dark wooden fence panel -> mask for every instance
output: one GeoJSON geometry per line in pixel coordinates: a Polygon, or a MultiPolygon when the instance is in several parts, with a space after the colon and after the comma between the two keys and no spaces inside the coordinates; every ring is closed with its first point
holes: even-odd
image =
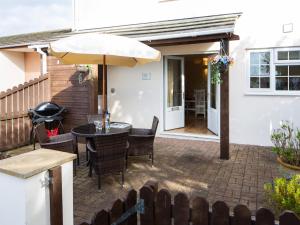
{"type": "MultiPolygon", "coordinates": [[[[135,205],[137,202],[137,192],[134,190],[130,190],[128,194],[126,199],[124,203],[125,207],[125,211],[129,210],[130,209],[135,206],[135,205]]],[[[129,217],[127,221],[127,225],[137,225],[137,213],[134,213],[133,215],[129,217]]]]}
{"type": "Polygon", "coordinates": [[[242,205],[237,205],[234,209],[234,215],[233,219],[234,225],[251,225],[251,213],[249,209],[246,206],[242,205]]]}
{"type": "Polygon", "coordinates": [[[174,208],[173,213],[174,221],[174,225],[189,225],[190,212],[189,201],[189,200],[186,194],[182,193],[180,193],[176,195],[174,199],[174,208]]]}
{"type": "Polygon", "coordinates": [[[193,225],[208,225],[209,223],[209,204],[206,199],[199,197],[197,197],[193,200],[192,205],[192,218],[191,218],[193,225]]]}
{"type": "Polygon", "coordinates": [[[19,147],[28,144],[30,140],[30,136],[31,122],[27,115],[28,109],[34,107],[41,102],[45,101],[49,101],[49,88],[48,75],[45,75],[30,81],[8,90],[0,93],[0,151],[4,151],[13,148],[19,147]]]}
{"type": "Polygon", "coordinates": [[[194,198],[190,207],[190,201],[186,195],[187,194],[180,193],[175,196],[173,204],[172,203],[172,197],[168,190],[163,189],[157,192],[157,183],[148,182],[140,189],[139,200],[135,190],[131,190],[124,201],[118,199],[113,205],[111,209],[107,211],[103,210],[95,214],[95,215],[90,223],[83,223],[80,225],[134,225],[138,224],[143,225],[223,225],[272,225],[276,224],[283,225],[300,225],[300,220],[294,212],[290,211],[283,212],[279,218],[279,223],[274,218],[274,214],[269,210],[265,208],[262,208],[257,211],[254,217],[251,217],[251,212],[245,205],[238,205],[234,207],[233,214],[230,215],[228,205],[222,201],[218,201],[213,204],[211,212],[209,209],[209,205],[206,199],[199,197],[194,198]],[[117,221],[122,217],[123,218],[135,204],[142,199],[144,200],[144,213],[139,216],[130,217],[121,221],[117,221]]]}
{"type": "Polygon", "coordinates": [[[155,224],[158,225],[171,225],[171,215],[172,210],[171,199],[171,195],[167,190],[163,189],[158,192],[155,205],[155,224]]]}

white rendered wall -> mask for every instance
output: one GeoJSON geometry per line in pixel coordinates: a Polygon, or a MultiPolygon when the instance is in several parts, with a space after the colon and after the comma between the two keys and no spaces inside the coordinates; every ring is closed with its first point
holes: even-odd
{"type": "MultiPolygon", "coordinates": [[[[138,0],[120,1],[91,0],[88,5],[82,0],[75,0],[79,9],[76,14],[77,28],[89,28],[137,23],[159,20],[239,12],[243,13],[236,25],[235,34],[240,35],[240,40],[231,42],[230,47],[231,54],[235,59],[235,63],[230,70],[230,143],[261,145],[271,145],[270,136],[272,129],[277,128],[281,120],[291,120],[295,126],[300,127],[300,96],[283,96],[249,95],[247,79],[247,49],[251,49],[300,46],[300,34],[299,1],[294,0],[278,1],[265,1],[255,0],[251,1],[229,0],[225,2],[217,0],[212,4],[205,4],[197,0],[180,0],[161,3],[157,0],[137,1],[138,0]],[[283,24],[293,23],[293,33],[283,33],[283,24]]],[[[113,119],[116,115],[119,120],[131,122],[135,125],[143,127],[149,126],[153,115],[159,115],[162,123],[163,113],[163,74],[162,62],[131,69],[111,68],[109,72],[109,87],[116,87],[116,94],[110,96],[110,103],[113,108],[113,119]],[[144,72],[152,72],[152,81],[142,81],[141,77],[144,72]]],[[[187,46],[174,46],[162,49],[162,54],[178,54],[182,49],[193,54],[196,50],[187,46]]]]}
{"type": "Polygon", "coordinates": [[[236,29],[235,33],[240,36],[240,41],[233,41],[230,45],[231,55],[235,58],[235,62],[230,71],[230,142],[235,143],[271,146],[270,135],[273,129],[278,127],[281,120],[289,120],[293,122],[295,126],[300,127],[300,92],[298,96],[280,96],[246,95],[250,92],[248,87],[249,85],[247,81],[248,71],[247,49],[300,46],[300,21],[298,12],[299,2],[288,1],[272,2],[272,8],[269,7],[270,1],[260,1],[260,7],[250,7],[253,1],[243,4],[246,4],[243,14],[236,25],[236,29]],[[283,24],[293,23],[294,30],[290,33],[283,33],[283,24]]]}
{"type": "Polygon", "coordinates": [[[23,83],[25,82],[25,75],[24,54],[22,53],[2,50],[1,52],[0,50],[0,64],[1,72],[0,79],[1,77],[0,88],[0,93],[1,91],[5,91],[8,89],[23,83]]]}
{"type": "MultiPolygon", "coordinates": [[[[161,131],[163,130],[164,97],[163,86],[164,79],[163,74],[163,56],[161,61],[131,68],[111,66],[108,70],[108,104],[112,121],[118,121],[129,122],[135,127],[139,127],[146,128],[151,126],[153,117],[155,115],[159,117],[160,121],[158,130],[161,131]],[[150,73],[151,79],[149,80],[143,80],[141,75],[150,73]],[[111,93],[111,88],[115,88],[115,93],[111,93]]],[[[206,44],[188,45],[164,47],[165,48],[157,48],[161,51],[162,55],[200,54],[206,52],[216,52],[219,48],[219,43],[208,43],[206,44]]]]}

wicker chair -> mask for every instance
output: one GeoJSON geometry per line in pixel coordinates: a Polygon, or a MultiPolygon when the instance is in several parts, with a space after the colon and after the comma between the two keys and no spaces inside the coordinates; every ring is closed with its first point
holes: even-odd
{"type": "Polygon", "coordinates": [[[136,156],[147,155],[151,158],[152,164],[153,166],[154,158],[154,150],[153,146],[156,132],[158,126],[159,120],[156,116],[154,116],[151,129],[132,128],[128,138],[129,142],[129,148],[127,152],[126,159],[126,168],[127,166],[128,156],[136,156]]]}
{"type": "Polygon", "coordinates": [[[117,173],[121,173],[121,182],[123,187],[124,181],[125,163],[125,159],[127,146],[128,136],[128,132],[124,132],[122,133],[112,134],[104,136],[95,137],[87,142],[87,147],[90,154],[90,169],[89,176],[92,176],[92,172],[93,168],[98,177],[98,189],[101,189],[101,176],[103,175],[117,173]]]}
{"type": "Polygon", "coordinates": [[[36,135],[38,139],[40,146],[43,148],[56,150],[66,152],[77,154],[77,163],[79,166],[79,154],[76,139],[71,133],[67,133],[55,136],[49,137],[47,135],[44,122],[43,124],[39,124],[36,128],[36,135]]]}

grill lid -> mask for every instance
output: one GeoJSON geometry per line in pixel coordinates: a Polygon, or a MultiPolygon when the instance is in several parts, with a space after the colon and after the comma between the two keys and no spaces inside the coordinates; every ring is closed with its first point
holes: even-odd
{"type": "Polygon", "coordinates": [[[50,102],[44,102],[40,104],[34,109],[33,109],[36,113],[42,116],[51,116],[56,114],[63,108],[58,105],[54,103],[50,102]]]}

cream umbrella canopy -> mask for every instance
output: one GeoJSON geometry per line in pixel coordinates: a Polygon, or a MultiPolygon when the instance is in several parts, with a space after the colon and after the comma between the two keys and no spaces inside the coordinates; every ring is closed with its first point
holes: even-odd
{"type": "Polygon", "coordinates": [[[105,85],[106,81],[106,65],[125,66],[133,67],[138,64],[144,64],[155,61],[160,61],[161,56],[160,52],[134,39],[109,34],[91,33],[79,34],[64,38],[58,40],[50,43],[50,54],[56,57],[65,64],[103,64],[103,99],[102,103],[103,115],[103,127],[104,125],[104,115],[107,110],[106,87],[105,85]]]}

